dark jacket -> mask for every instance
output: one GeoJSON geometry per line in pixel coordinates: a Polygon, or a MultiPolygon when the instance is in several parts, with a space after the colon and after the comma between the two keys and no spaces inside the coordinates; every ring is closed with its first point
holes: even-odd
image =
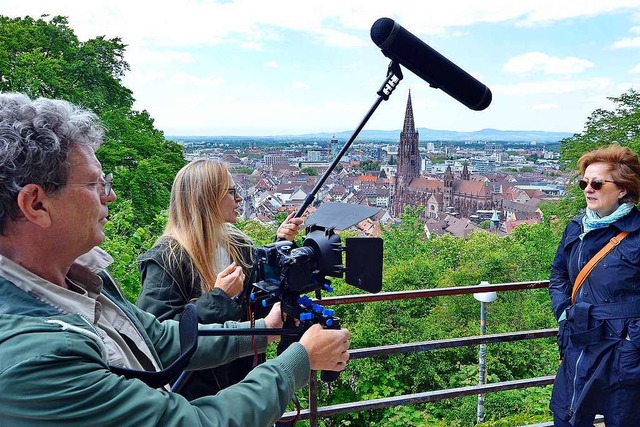
{"type": "Polygon", "coordinates": [[[552,265],[549,288],[553,311],[557,320],[566,309],[566,320],[560,322],[558,340],[562,361],[555,380],[550,407],[558,417],[573,422],[580,417],[580,411],[591,413],[619,413],[623,419],[626,414],[631,415],[629,399],[635,400],[640,390],[640,213],[635,207],[631,212],[608,227],[592,230],[581,240],[579,236],[583,231],[581,217],[573,220],[566,228],[552,265]],[[597,264],[588,276],[572,305],[570,301],[573,284],[582,267],[613,237],[625,230],[630,234],[597,264]]]}
{"type": "MultiPolygon", "coordinates": [[[[138,306],[148,312],[153,314],[161,321],[178,318],[188,302],[195,302],[199,323],[207,324],[247,320],[247,305],[240,300],[228,297],[224,292],[217,288],[202,294],[201,289],[201,279],[191,260],[181,246],[173,239],[163,238],[147,252],[139,256],[138,260],[142,281],[142,290],[137,302],[138,306]],[[178,267],[168,260],[171,251],[180,251],[182,263],[178,267]]],[[[225,388],[242,380],[255,365],[264,360],[263,356],[256,358],[250,356],[232,362],[226,365],[211,369],[191,373],[188,379],[178,391],[189,400],[208,395],[212,395],[225,388]]],[[[253,283],[250,271],[245,271],[245,290],[253,283]]],[[[249,262],[251,254],[245,250],[241,255],[249,262]]]]}

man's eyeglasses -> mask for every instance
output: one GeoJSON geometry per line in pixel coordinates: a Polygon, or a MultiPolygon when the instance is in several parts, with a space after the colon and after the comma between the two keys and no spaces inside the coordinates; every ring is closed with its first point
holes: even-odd
{"type": "Polygon", "coordinates": [[[87,182],[70,183],[62,184],[53,182],[47,183],[54,186],[73,185],[80,185],[89,186],[93,185],[102,187],[102,195],[107,196],[111,194],[113,182],[113,174],[108,172],[101,181],[87,182]]]}
{"type": "Polygon", "coordinates": [[[605,183],[608,182],[615,183],[615,181],[609,180],[592,179],[594,180],[579,179],[578,184],[581,190],[586,190],[587,186],[591,186],[592,189],[596,191],[600,190],[605,183]]]}

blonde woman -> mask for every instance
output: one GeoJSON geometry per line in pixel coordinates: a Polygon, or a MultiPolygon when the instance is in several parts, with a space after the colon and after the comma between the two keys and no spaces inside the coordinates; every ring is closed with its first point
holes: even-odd
{"type": "MultiPolygon", "coordinates": [[[[238,215],[237,210],[242,199],[226,164],[209,160],[196,160],[186,165],[177,174],[172,187],[168,212],[168,220],[164,233],[150,250],[139,257],[138,262],[142,277],[142,291],[137,302],[138,306],[153,314],[160,320],[177,318],[189,302],[195,302],[200,323],[221,323],[231,320],[247,320],[248,296],[252,280],[254,246],[249,237],[234,226],[238,215]]],[[[255,362],[253,357],[247,357],[214,369],[194,372],[179,391],[190,400],[203,396],[215,394],[220,390],[238,382],[251,370],[255,362]]],[[[290,214],[277,231],[278,238],[293,241],[303,220],[290,214]]]]}

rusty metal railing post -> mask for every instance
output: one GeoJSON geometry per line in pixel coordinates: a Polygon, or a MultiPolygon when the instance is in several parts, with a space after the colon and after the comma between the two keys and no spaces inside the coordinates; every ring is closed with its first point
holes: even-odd
{"type": "Polygon", "coordinates": [[[310,427],[318,427],[318,417],[317,412],[318,408],[317,393],[317,371],[312,370],[310,375],[309,388],[309,421],[310,427]]]}

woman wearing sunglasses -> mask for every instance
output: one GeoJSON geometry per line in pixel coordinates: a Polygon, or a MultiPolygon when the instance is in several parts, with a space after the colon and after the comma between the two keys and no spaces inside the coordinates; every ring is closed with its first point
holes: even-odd
{"type": "Polygon", "coordinates": [[[638,426],[640,422],[640,340],[640,213],[636,207],[640,192],[640,163],[637,155],[628,148],[615,144],[584,154],[577,162],[582,177],[578,182],[587,202],[585,214],[569,223],[565,230],[551,269],[549,289],[554,313],[559,322],[558,340],[561,362],[554,384],[550,406],[554,414],[554,426],[592,427],[596,414],[604,415],[606,426],[638,426]]]}
{"type": "MultiPolygon", "coordinates": [[[[229,321],[247,320],[248,297],[251,290],[254,247],[249,237],[233,225],[237,220],[239,204],[242,199],[226,164],[210,160],[196,160],[183,167],[177,174],[171,190],[167,224],[163,234],[152,248],[138,258],[142,279],[142,291],[136,304],[161,320],[177,318],[189,302],[195,303],[199,322],[205,324],[229,321]]],[[[238,382],[254,367],[254,357],[251,356],[214,369],[193,372],[177,391],[190,400],[207,395],[213,395],[220,390],[238,382]]],[[[293,241],[302,222],[302,218],[292,218],[292,213],[279,228],[277,234],[278,238],[293,241]]]]}

